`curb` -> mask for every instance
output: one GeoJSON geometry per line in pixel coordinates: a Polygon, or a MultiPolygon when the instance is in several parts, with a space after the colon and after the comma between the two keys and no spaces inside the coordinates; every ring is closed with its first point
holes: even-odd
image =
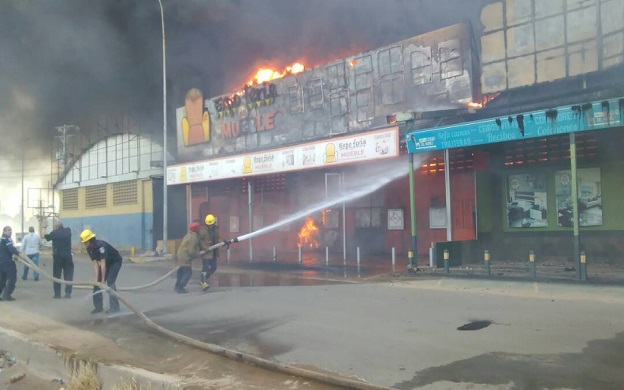
{"type": "Polygon", "coordinates": [[[45,379],[49,378],[54,379],[63,378],[66,382],[70,377],[71,370],[89,364],[94,364],[103,390],[111,389],[115,386],[120,386],[122,380],[134,379],[139,388],[148,388],[154,390],[182,390],[187,388],[188,384],[173,376],[156,373],[134,367],[100,363],[75,357],[70,353],[63,353],[46,344],[30,340],[24,335],[15,331],[0,327],[0,345],[2,349],[10,351],[18,361],[22,362],[39,377],[45,379]]]}

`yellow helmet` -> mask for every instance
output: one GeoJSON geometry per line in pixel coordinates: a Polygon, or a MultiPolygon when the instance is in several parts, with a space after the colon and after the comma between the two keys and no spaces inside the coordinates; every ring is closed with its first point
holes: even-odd
{"type": "Polygon", "coordinates": [[[81,242],[84,243],[90,240],[96,236],[90,229],[84,229],[80,235],[81,242]]]}
{"type": "Polygon", "coordinates": [[[210,214],[207,214],[205,218],[205,224],[209,226],[214,224],[216,223],[216,219],[214,215],[210,214]]]}

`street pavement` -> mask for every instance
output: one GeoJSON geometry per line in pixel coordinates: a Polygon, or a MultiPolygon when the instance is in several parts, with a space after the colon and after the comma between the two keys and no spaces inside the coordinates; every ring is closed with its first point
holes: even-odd
{"type": "MultiPolygon", "coordinates": [[[[485,278],[445,278],[434,272],[410,275],[399,273],[377,277],[371,273],[358,273],[354,267],[326,266],[307,267],[269,262],[263,263],[221,263],[208,293],[201,292],[197,281],[199,273],[195,272],[187,294],[174,294],[172,277],[151,288],[119,293],[159,325],[196,339],[280,363],[313,369],[396,389],[455,389],[474,388],[497,389],[624,389],[624,372],[620,369],[624,356],[624,288],[618,285],[593,285],[574,283],[554,283],[526,280],[492,280],[485,278]]],[[[86,331],[94,331],[128,349],[141,354],[146,369],[162,368],[172,347],[150,331],[126,308],[116,316],[91,315],[91,297],[88,289],[75,290],[72,300],[53,300],[51,282],[19,281],[14,302],[1,304],[86,331]]],[[[126,287],[146,284],[165,274],[173,265],[168,262],[149,262],[138,264],[125,262],[116,285],[126,287]]],[[[91,280],[92,269],[84,254],[76,257],[76,279],[91,280]]],[[[266,388],[293,388],[291,379],[282,379],[277,382],[266,381],[266,388]]],[[[305,388],[331,388],[306,382],[305,388]]],[[[44,269],[51,270],[50,261],[44,257],[44,269]]],[[[241,375],[250,368],[240,365],[241,375]]]]}

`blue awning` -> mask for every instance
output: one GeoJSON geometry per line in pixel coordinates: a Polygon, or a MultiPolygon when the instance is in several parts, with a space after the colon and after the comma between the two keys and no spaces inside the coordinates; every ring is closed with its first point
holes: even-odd
{"type": "Polygon", "coordinates": [[[487,144],[564,134],[581,131],[606,129],[622,126],[624,122],[624,98],[615,98],[602,101],[598,101],[577,105],[559,107],[552,109],[515,114],[510,116],[500,117],[423,130],[418,130],[406,133],[406,145],[409,153],[418,153],[430,151],[473,146],[487,144]]]}

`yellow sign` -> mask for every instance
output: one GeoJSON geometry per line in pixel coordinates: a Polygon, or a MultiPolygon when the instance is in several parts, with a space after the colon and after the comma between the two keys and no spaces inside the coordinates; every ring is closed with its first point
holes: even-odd
{"type": "Polygon", "coordinates": [[[247,174],[252,173],[252,164],[251,157],[249,156],[245,156],[243,160],[243,174],[247,174]]]}
{"type": "Polygon", "coordinates": [[[328,143],[325,148],[325,152],[324,159],[325,163],[332,163],[336,162],[336,149],[334,144],[332,143],[328,143]]]}

